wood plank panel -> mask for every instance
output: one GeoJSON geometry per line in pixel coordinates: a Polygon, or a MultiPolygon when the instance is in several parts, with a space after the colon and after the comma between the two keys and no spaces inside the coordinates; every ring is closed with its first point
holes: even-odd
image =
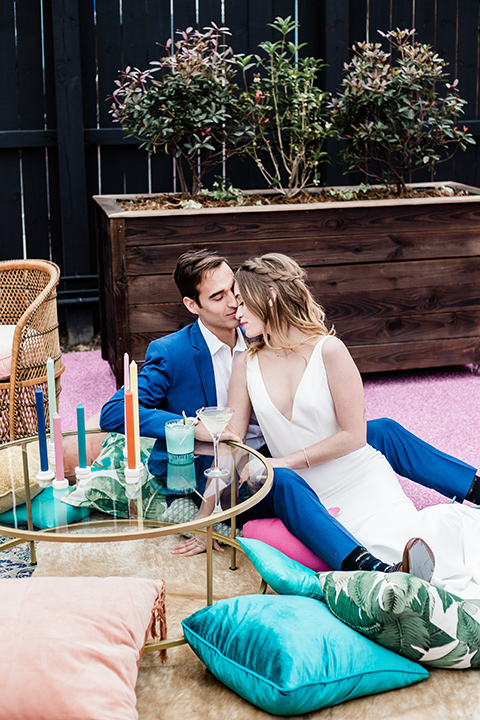
{"type": "MultiPolygon", "coordinates": [[[[403,309],[415,309],[436,312],[450,311],[464,307],[480,306],[480,281],[469,285],[463,282],[450,285],[432,283],[429,287],[403,288],[380,293],[375,290],[367,291],[355,291],[355,303],[348,294],[342,295],[335,294],[330,302],[331,294],[325,291],[322,281],[318,282],[312,278],[314,271],[307,267],[309,284],[319,301],[329,308],[329,313],[335,313],[333,318],[361,313],[363,317],[376,316],[391,316],[397,314],[403,309]]],[[[153,274],[129,276],[127,280],[129,302],[136,305],[140,304],[181,302],[179,293],[171,274],[164,275],[153,274]]]]}
{"type": "MultiPolygon", "coordinates": [[[[207,247],[228,258],[233,267],[240,265],[245,258],[262,254],[271,251],[282,252],[293,257],[306,267],[318,267],[319,273],[311,276],[328,278],[329,283],[335,282],[335,270],[328,268],[334,265],[348,267],[354,263],[361,264],[364,272],[372,273],[368,263],[381,263],[388,264],[390,274],[394,277],[401,273],[407,259],[420,263],[423,259],[441,257],[435,261],[440,269],[444,267],[458,255],[465,256],[464,265],[471,263],[473,268],[479,268],[476,260],[480,252],[480,231],[478,237],[472,234],[460,248],[458,244],[445,238],[445,246],[424,235],[416,235],[415,244],[409,247],[408,251],[395,254],[391,249],[393,244],[387,245],[375,240],[360,240],[354,243],[341,243],[333,238],[320,238],[316,240],[300,237],[292,239],[286,238],[244,241],[240,243],[220,242],[214,244],[202,242],[168,245],[126,245],[127,261],[130,275],[158,274],[159,269],[166,274],[173,272],[177,260],[180,254],[187,251],[207,247]]],[[[340,273],[340,280],[348,276],[348,268],[340,273]]],[[[383,275],[385,271],[379,267],[378,272],[383,275]]],[[[389,287],[396,286],[393,281],[389,287]]]]}
{"type": "Polygon", "coordinates": [[[262,241],[282,237],[290,239],[325,236],[344,238],[351,236],[368,238],[372,237],[380,241],[390,238],[392,243],[401,246],[404,234],[410,239],[415,235],[427,233],[443,238],[447,230],[453,230],[460,241],[460,233],[478,232],[480,228],[480,207],[478,202],[458,202],[450,198],[435,202],[422,201],[422,204],[409,205],[395,205],[395,200],[383,205],[356,203],[333,204],[307,210],[292,206],[287,206],[275,211],[264,208],[240,210],[236,212],[206,211],[202,214],[187,211],[183,214],[165,214],[160,217],[125,217],[126,227],[126,241],[128,245],[170,243],[182,243],[195,241],[216,242],[223,240],[236,241],[250,240],[259,237],[262,241]]]}
{"type": "Polygon", "coordinates": [[[381,345],[351,346],[349,348],[356,363],[362,373],[398,370],[414,368],[440,367],[449,365],[464,364],[480,361],[480,343],[478,339],[466,338],[468,339],[453,339],[406,343],[397,343],[381,345]]]}
{"type": "Polygon", "coordinates": [[[480,324],[480,306],[475,309],[446,313],[426,314],[404,313],[395,318],[361,318],[357,317],[341,318],[335,323],[337,334],[348,344],[354,345],[359,344],[365,345],[426,340],[462,338],[474,338],[478,340],[480,324]]]}
{"type": "MultiPolygon", "coordinates": [[[[348,344],[380,344],[388,342],[408,342],[422,340],[433,340],[438,337],[447,338],[455,338],[478,337],[480,325],[480,307],[475,309],[461,310],[456,312],[428,314],[404,313],[396,317],[386,318],[366,318],[357,316],[339,317],[335,324],[337,334],[348,344]]],[[[134,305],[129,308],[131,327],[136,335],[145,333],[161,335],[170,332],[174,332],[195,319],[190,314],[181,303],[171,304],[134,305]]]]}
{"type": "Polygon", "coordinates": [[[430,260],[389,264],[367,264],[334,266],[309,268],[308,273],[310,282],[313,286],[316,293],[322,294],[335,293],[350,293],[366,290],[380,292],[402,288],[433,287],[440,285],[472,284],[480,280],[480,257],[430,260]]]}
{"type": "MultiPolygon", "coordinates": [[[[480,307],[480,283],[470,285],[462,285],[440,286],[394,290],[382,292],[371,291],[367,292],[360,291],[350,294],[327,294],[317,293],[316,298],[324,307],[330,320],[335,323],[339,319],[345,321],[351,319],[358,324],[359,315],[363,320],[369,318],[394,318],[405,312],[422,312],[434,315],[438,313],[458,311],[464,309],[475,309],[480,307]]],[[[315,286],[311,284],[312,290],[315,286]]]]}
{"type": "Polygon", "coordinates": [[[191,314],[181,303],[173,303],[171,304],[153,304],[149,306],[142,305],[129,307],[130,326],[134,332],[131,334],[146,333],[159,333],[164,334],[168,332],[174,332],[185,325],[195,321],[196,317],[191,314]]]}

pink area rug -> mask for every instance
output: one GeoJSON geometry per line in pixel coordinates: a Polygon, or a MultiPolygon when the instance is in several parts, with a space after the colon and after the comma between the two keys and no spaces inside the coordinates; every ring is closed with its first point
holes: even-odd
{"type": "MultiPolygon", "coordinates": [[[[366,375],[364,381],[367,418],[389,417],[399,422],[422,439],[478,468],[480,464],[480,376],[474,375],[470,365],[428,370],[406,371],[366,375]]],[[[439,502],[446,502],[445,498],[432,491],[406,481],[402,481],[405,490],[419,508],[439,502]]]]}
{"type": "Polygon", "coordinates": [[[91,351],[64,353],[62,358],[66,368],[61,379],[62,390],[60,394],[59,409],[62,421],[62,431],[76,430],[76,407],[80,403],[85,407],[85,415],[87,419],[100,411],[102,406],[112,395],[116,389],[115,379],[108,363],[102,360],[100,350],[91,351]]]}
{"type": "MultiPolygon", "coordinates": [[[[399,422],[426,441],[478,468],[480,464],[480,376],[473,375],[471,366],[458,366],[450,368],[371,374],[364,377],[367,418],[389,417],[399,422]]],[[[115,380],[108,363],[101,359],[101,350],[64,354],[65,371],[62,377],[62,391],[60,397],[60,411],[63,430],[73,430],[76,426],[76,407],[81,401],[87,418],[97,413],[116,390],[115,380]]],[[[445,498],[432,491],[402,480],[403,486],[419,508],[438,502],[446,502],[445,498]]]]}

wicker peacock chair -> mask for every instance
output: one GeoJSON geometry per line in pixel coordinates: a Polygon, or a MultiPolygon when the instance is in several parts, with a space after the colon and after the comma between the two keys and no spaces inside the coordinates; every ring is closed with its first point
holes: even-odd
{"type": "MultiPolygon", "coordinates": [[[[16,325],[13,340],[10,377],[6,380],[0,380],[0,443],[10,441],[37,434],[35,391],[38,387],[43,389],[46,409],[48,405],[46,373],[46,361],[50,356],[54,361],[57,403],[60,390],[60,376],[64,369],[60,348],[57,316],[56,289],[60,275],[60,268],[51,261],[33,260],[10,260],[0,262],[0,325],[16,325]]],[[[46,411],[47,429],[49,424],[49,417],[46,411]]]]}

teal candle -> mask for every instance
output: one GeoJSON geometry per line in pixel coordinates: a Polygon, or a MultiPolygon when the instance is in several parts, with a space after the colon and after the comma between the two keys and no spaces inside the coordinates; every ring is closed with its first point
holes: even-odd
{"type": "Polygon", "coordinates": [[[39,448],[41,471],[44,472],[49,470],[48,459],[46,435],[44,400],[43,392],[41,388],[37,388],[35,392],[36,407],[39,448]]]}
{"type": "Polygon", "coordinates": [[[78,463],[79,468],[87,468],[86,442],[85,421],[85,416],[83,404],[79,403],[77,407],[77,427],[78,449],[78,463]]]}

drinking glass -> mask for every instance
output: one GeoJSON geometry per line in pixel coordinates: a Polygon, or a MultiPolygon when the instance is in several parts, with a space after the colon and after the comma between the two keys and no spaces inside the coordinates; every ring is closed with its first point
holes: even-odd
{"type": "Polygon", "coordinates": [[[214,454],[214,463],[213,467],[206,469],[204,473],[208,479],[212,479],[215,484],[215,504],[214,513],[222,510],[219,499],[219,481],[227,477],[230,473],[228,469],[220,467],[218,453],[219,439],[221,434],[235,412],[230,407],[216,406],[210,406],[208,407],[203,407],[196,411],[196,415],[206,428],[211,435],[213,440],[214,454]]]}

